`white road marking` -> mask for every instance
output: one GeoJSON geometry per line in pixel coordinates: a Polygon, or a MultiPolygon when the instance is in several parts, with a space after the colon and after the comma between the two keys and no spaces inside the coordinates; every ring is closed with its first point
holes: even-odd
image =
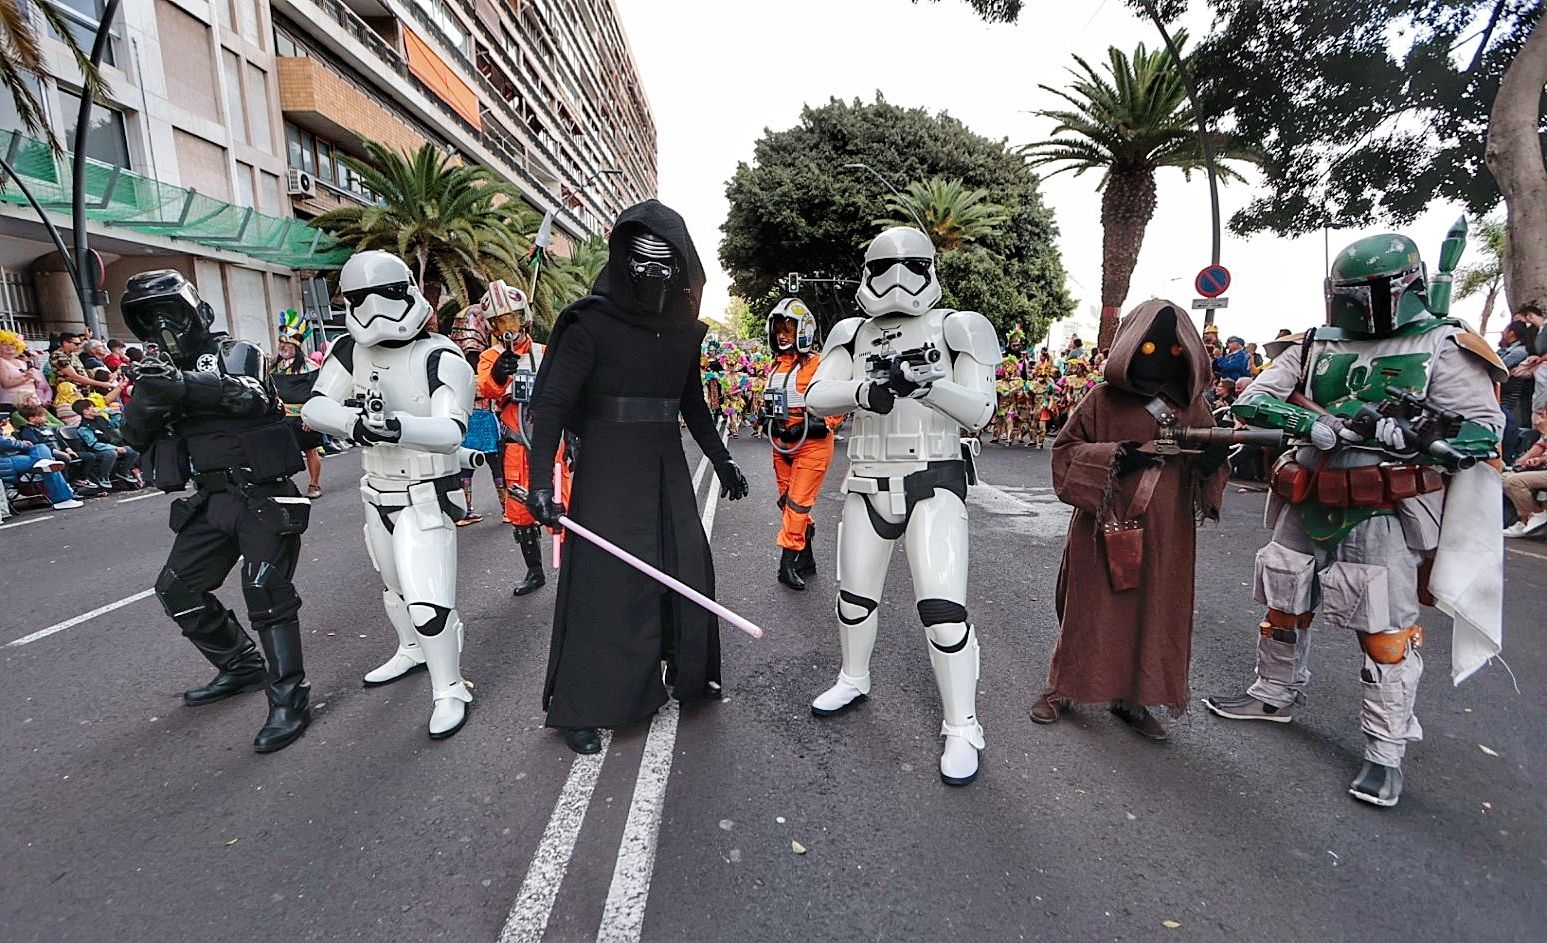
{"type": "Polygon", "coordinates": [[[604,729],[601,733],[601,750],[595,754],[576,757],[517,897],[498,938],[499,943],[537,943],[543,937],[560,887],[562,883],[611,741],[611,732],[604,729]]]}
{"type": "Polygon", "coordinates": [[[153,595],[155,589],[147,589],[143,591],[105,605],[73,618],[6,643],[6,647],[18,647],[52,635],[153,595]]]}
{"type": "Polygon", "coordinates": [[[1507,545],[1506,548],[1509,552],[1541,559],[1547,559],[1547,553],[1542,553],[1520,547],[1507,545]]]}
{"type": "Polygon", "coordinates": [[[166,496],[170,492],[164,492],[157,490],[153,490],[148,493],[120,499],[115,503],[120,504],[143,500],[150,498],[166,496]]]}
{"type": "MultiPolygon", "coordinates": [[[[646,911],[678,726],[678,707],[676,701],[668,701],[652,720],[597,938],[598,943],[637,943],[642,937],[642,927],[646,911]]],[[[701,519],[707,541],[711,541],[719,498],[719,490],[712,481],[701,519]]]]}
{"type": "Polygon", "coordinates": [[[30,524],[52,519],[55,515],[50,514],[33,517],[7,524],[0,525],[0,530],[23,526],[30,524]]]}

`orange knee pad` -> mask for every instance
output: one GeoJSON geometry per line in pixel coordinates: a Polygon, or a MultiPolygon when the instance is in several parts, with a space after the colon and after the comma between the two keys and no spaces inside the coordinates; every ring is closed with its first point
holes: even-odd
{"type": "Polygon", "coordinates": [[[1381,665],[1393,665],[1404,661],[1410,643],[1413,648],[1421,647],[1423,643],[1423,632],[1421,626],[1416,625],[1395,632],[1375,633],[1360,633],[1359,638],[1361,647],[1371,660],[1381,665]]]}

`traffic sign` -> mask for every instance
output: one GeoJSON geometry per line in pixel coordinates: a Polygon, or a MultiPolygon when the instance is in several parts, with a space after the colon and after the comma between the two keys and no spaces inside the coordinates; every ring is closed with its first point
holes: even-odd
{"type": "Polygon", "coordinates": [[[1224,297],[1208,297],[1206,298],[1197,298],[1193,299],[1191,307],[1194,309],[1214,309],[1227,308],[1229,299],[1224,297]]]}
{"type": "Polygon", "coordinates": [[[1198,294],[1206,298],[1215,298],[1225,293],[1231,282],[1231,277],[1228,269],[1221,265],[1213,264],[1202,269],[1195,278],[1195,287],[1198,294]]]}

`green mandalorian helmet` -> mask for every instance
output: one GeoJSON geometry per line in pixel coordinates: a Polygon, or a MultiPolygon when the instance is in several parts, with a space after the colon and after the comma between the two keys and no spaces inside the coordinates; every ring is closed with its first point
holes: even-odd
{"type": "Polygon", "coordinates": [[[1353,334],[1378,336],[1388,334],[1405,324],[1429,316],[1427,305],[1427,271],[1414,241],[1400,234],[1384,234],[1360,239],[1342,250],[1335,259],[1325,285],[1328,324],[1353,334]]]}

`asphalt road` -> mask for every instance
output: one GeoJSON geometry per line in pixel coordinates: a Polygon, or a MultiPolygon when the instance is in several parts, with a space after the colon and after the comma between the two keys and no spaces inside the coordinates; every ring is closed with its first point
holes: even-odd
{"type": "MultiPolygon", "coordinates": [[[[765,625],[761,641],[725,628],[727,699],[616,733],[603,757],[580,762],[543,726],[539,701],[553,591],[511,599],[519,558],[507,529],[493,520],[460,531],[460,608],[469,629],[463,667],[477,698],[467,728],[447,742],[429,742],[425,676],[369,691],[358,682],[393,646],[361,539],[354,453],[328,459],[298,579],[317,722],[297,745],[266,757],[249,749],[264,712],[261,694],[188,710],[178,696],[210,672],[149,596],[0,652],[0,938],[9,940],[362,939],[547,940],[1020,940],[1538,939],[1547,910],[1547,736],[1540,721],[1547,662],[1541,646],[1547,546],[1527,543],[1507,554],[1506,668],[1496,663],[1457,690],[1448,685],[1448,620],[1428,611],[1427,675],[1418,706],[1428,739],[1410,751],[1402,804],[1378,811],[1344,795],[1360,755],[1356,645],[1329,632],[1313,654],[1314,695],[1291,726],[1230,724],[1196,707],[1175,722],[1169,744],[1144,742],[1102,711],[1086,710],[1052,728],[1033,727],[1025,714],[1044,677],[1056,630],[1050,598],[1068,512],[1051,497],[1046,453],[988,448],[973,496],[972,614],[984,646],[979,710],[990,742],[978,783],[952,790],[937,779],[939,708],[900,550],[888,583],[870,701],[841,719],[815,721],[805,707],[837,670],[832,572],[839,466],[817,510],[819,574],[812,592],[797,596],[774,583],[776,513],[765,445],[743,438],[730,444],[754,483],[751,500],[706,503],[723,601],[765,625]]],[[[99,499],[89,510],[20,516],[0,531],[0,643],[9,643],[150,589],[169,543],[165,497],[99,499]]],[[[1261,495],[1231,490],[1224,519],[1202,537],[1192,686],[1199,694],[1236,689],[1250,674],[1257,608],[1250,598],[1251,556],[1262,542],[1261,495]]],[[[480,509],[493,510],[492,485],[481,477],[480,509]]],[[[220,594],[240,603],[235,579],[220,594]]]]}

